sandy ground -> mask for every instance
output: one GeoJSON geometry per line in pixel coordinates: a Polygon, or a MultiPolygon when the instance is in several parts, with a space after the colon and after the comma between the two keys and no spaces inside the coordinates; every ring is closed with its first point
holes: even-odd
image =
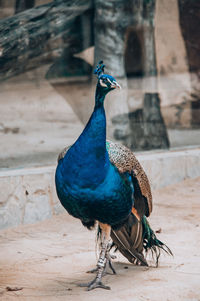
{"type": "Polygon", "coordinates": [[[167,243],[174,253],[174,258],[164,255],[160,258],[160,267],[137,267],[128,263],[122,256],[118,255],[114,265],[117,271],[117,275],[108,275],[104,278],[104,282],[111,286],[111,291],[99,289],[89,292],[77,286],[78,283],[90,280],[93,276],[84,272],[94,267],[96,262],[95,243],[95,231],[89,231],[83,227],[79,221],[72,218],[66,214],[59,215],[47,221],[34,225],[22,226],[0,232],[1,243],[0,252],[0,299],[4,301],[15,300],[45,300],[59,301],[64,300],[88,300],[135,300],[172,301],[183,300],[200,301],[200,217],[200,207],[199,198],[200,178],[193,180],[186,180],[181,183],[158,190],[154,192],[154,210],[150,219],[152,227],[156,230],[161,229],[161,233],[157,234],[160,239],[167,243]],[[16,288],[20,290],[9,291],[16,288]]]}

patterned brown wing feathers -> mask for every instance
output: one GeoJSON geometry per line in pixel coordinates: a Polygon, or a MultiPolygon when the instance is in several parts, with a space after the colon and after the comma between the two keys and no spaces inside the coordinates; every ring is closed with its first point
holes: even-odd
{"type": "MultiPolygon", "coordinates": [[[[149,216],[152,211],[152,196],[149,181],[145,172],[137,159],[131,150],[124,146],[107,140],[106,144],[107,150],[109,154],[109,158],[112,164],[116,166],[120,173],[128,172],[133,175],[141,193],[141,197],[140,198],[144,197],[146,200],[148,207],[148,209],[145,216],[149,216]]],[[[139,202],[139,196],[138,198],[137,202],[138,200],[139,202]]]]}

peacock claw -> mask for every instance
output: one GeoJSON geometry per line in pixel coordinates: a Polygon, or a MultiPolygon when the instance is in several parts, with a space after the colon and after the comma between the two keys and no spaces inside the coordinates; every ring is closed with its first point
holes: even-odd
{"type": "Polygon", "coordinates": [[[96,280],[96,278],[90,282],[86,283],[82,283],[78,284],[78,286],[83,287],[87,287],[88,292],[89,291],[92,290],[96,288],[102,288],[108,290],[112,289],[110,287],[105,285],[100,281],[96,280]]]}
{"type": "Polygon", "coordinates": [[[104,285],[100,280],[100,282],[96,282],[96,281],[90,285],[87,290],[89,291],[95,289],[96,288],[100,288],[108,290],[110,290],[112,289],[108,286],[104,285]]]}

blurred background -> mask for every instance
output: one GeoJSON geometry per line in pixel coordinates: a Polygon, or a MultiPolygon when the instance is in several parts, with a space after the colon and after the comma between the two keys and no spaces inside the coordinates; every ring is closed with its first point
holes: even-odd
{"type": "Polygon", "coordinates": [[[200,4],[199,0],[112,0],[108,1],[98,0],[91,1],[81,0],[45,0],[0,0],[0,138],[1,142],[0,157],[0,169],[31,167],[55,164],[59,153],[64,147],[73,143],[79,135],[93,110],[96,79],[92,69],[102,59],[106,65],[105,72],[115,77],[122,86],[121,91],[111,92],[106,101],[108,137],[126,145],[136,152],[168,150],[191,148],[200,145],[200,86],[199,82],[200,70],[200,41],[199,36],[200,4]]]}
{"type": "Polygon", "coordinates": [[[116,277],[108,276],[112,289],[112,300],[149,300],[200,301],[200,216],[199,188],[200,181],[200,0],[12,0],[0,0],[0,241],[0,300],[83,300],[108,300],[107,291],[96,291],[90,296],[76,285],[86,280],[84,273],[95,265],[95,233],[84,229],[78,220],[69,216],[61,205],[55,190],[55,173],[57,158],[63,148],[74,143],[86,124],[94,107],[94,96],[97,79],[92,70],[101,59],[106,66],[105,71],[115,77],[122,87],[121,91],[112,91],[106,98],[107,134],[109,138],[125,145],[133,150],[148,176],[153,194],[153,213],[150,217],[150,223],[160,239],[168,245],[174,254],[173,258],[161,256],[160,269],[132,266],[119,257],[115,262],[118,273],[116,277]]]}

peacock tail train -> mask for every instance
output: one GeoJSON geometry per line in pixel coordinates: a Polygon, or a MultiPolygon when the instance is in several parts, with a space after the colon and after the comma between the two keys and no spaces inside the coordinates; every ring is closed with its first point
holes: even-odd
{"type": "MultiPolygon", "coordinates": [[[[125,224],[118,229],[111,229],[111,235],[112,243],[110,247],[110,250],[114,248],[114,252],[118,251],[127,258],[129,262],[135,264],[144,266],[148,266],[148,263],[146,259],[148,253],[151,252],[152,258],[154,259],[156,267],[158,267],[158,261],[162,251],[166,252],[169,255],[173,256],[173,254],[169,247],[161,241],[156,237],[155,233],[150,226],[145,216],[143,216],[142,221],[138,221],[136,217],[132,213],[127,220],[125,224]]],[[[101,230],[98,226],[97,235],[97,241],[100,245],[101,241],[101,230]]]]}
{"type": "Polygon", "coordinates": [[[156,261],[156,266],[158,266],[158,261],[162,250],[168,254],[172,256],[173,256],[173,254],[169,247],[161,241],[156,237],[155,233],[150,226],[150,225],[146,217],[144,215],[142,219],[143,233],[143,247],[146,253],[148,253],[148,251],[151,251],[153,259],[154,257],[156,261]]]}

